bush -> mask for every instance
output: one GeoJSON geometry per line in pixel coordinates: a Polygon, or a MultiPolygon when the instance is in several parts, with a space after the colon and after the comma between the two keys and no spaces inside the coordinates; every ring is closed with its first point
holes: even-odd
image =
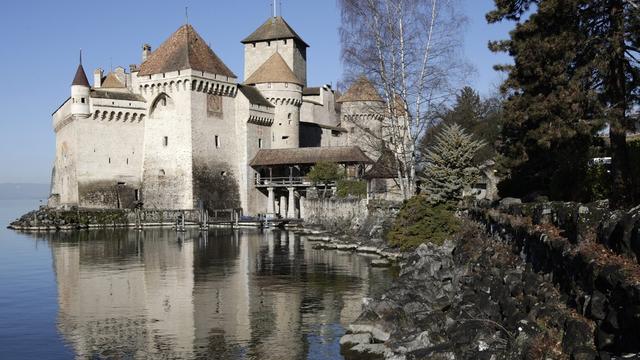
{"type": "Polygon", "coordinates": [[[403,250],[410,250],[418,246],[423,243],[430,242],[439,245],[443,244],[445,240],[451,238],[454,233],[460,228],[460,220],[455,217],[455,207],[449,203],[432,204],[423,196],[416,196],[406,201],[400,210],[395,221],[386,237],[387,241],[390,245],[399,247],[403,250]]]}
{"type": "Polygon", "coordinates": [[[366,196],[367,185],[365,181],[355,180],[339,180],[337,183],[337,197],[344,198],[349,196],[362,197],[366,196]]]}

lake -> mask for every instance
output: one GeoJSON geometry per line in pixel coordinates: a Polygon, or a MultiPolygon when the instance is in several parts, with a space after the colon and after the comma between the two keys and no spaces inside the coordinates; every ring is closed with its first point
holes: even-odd
{"type": "Polygon", "coordinates": [[[346,326],[360,314],[363,297],[375,296],[383,292],[394,278],[389,270],[369,267],[372,258],[345,252],[313,250],[310,243],[289,231],[212,229],[204,232],[194,229],[182,234],[170,229],[148,229],[141,232],[125,230],[93,230],[52,233],[19,233],[5,228],[9,222],[40,204],[37,200],[0,200],[0,359],[65,359],[69,358],[120,359],[340,359],[339,342],[346,326]]]}

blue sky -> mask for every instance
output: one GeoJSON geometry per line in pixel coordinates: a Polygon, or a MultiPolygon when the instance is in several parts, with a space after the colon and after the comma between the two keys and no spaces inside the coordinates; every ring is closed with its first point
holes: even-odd
{"type": "MultiPolygon", "coordinates": [[[[0,182],[22,182],[49,183],[55,147],[55,139],[51,124],[51,114],[69,95],[69,87],[77,65],[79,48],[83,49],[84,65],[90,79],[92,70],[101,66],[104,70],[121,65],[128,69],[129,64],[140,63],[141,45],[148,42],[155,48],[185,21],[184,7],[189,5],[189,21],[230,68],[241,77],[243,66],[243,48],[239,41],[253,31],[271,15],[270,0],[200,0],[178,1],[139,0],[135,1],[21,0],[4,3],[0,16],[0,39],[3,47],[0,64],[0,182]]],[[[311,46],[308,53],[308,75],[310,86],[336,82],[341,78],[340,51],[338,34],[339,14],[335,0],[283,0],[282,14],[290,24],[311,46]]],[[[483,94],[491,94],[501,79],[492,69],[493,64],[509,61],[506,56],[493,54],[487,50],[487,42],[492,39],[505,38],[512,24],[487,25],[483,15],[492,8],[493,0],[463,0],[464,12],[469,19],[465,29],[464,47],[467,60],[476,68],[476,74],[467,81],[483,94]]]]}

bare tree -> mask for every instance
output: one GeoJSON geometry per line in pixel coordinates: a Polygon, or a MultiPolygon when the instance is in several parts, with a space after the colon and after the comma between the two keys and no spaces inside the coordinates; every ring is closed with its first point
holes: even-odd
{"type": "Polygon", "coordinates": [[[417,143],[429,125],[436,108],[447,102],[469,70],[461,55],[461,34],[465,21],[460,12],[459,0],[338,0],[341,10],[342,21],[341,30],[342,52],[346,78],[351,80],[365,75],[380,93],[385,103],[381,106],[372,106],[370,111],[377,114],[377,119],[382,119],[381,131],[371,131],[370,123],[354,125],[364,128],[371,138],[379,141],[382,150],[391,150],[395,155],[397,163],[393,170],[397,172],[397,181],[405,199],[415,194],[416,187],[417,143]]]}

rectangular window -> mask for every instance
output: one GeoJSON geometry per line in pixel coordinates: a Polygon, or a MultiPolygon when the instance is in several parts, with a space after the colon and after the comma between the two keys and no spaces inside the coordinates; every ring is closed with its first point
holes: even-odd
{"type": "Polygon", "coordinates": [[[163,146],[166,146],[164,147],[168,146],[168,136],[164,136],[163,141],[163,146]]]}
{"type": "Polygon", "coordinates": [[[215,135],[215,146],[216,148],[220,148],[220,140],[218,135],[215,135]]]}
{"type": "Polygon", "coordinates": [[[258,140],[258,148],[261,149],[262,147],[262,140],[260,137],[258,140]]]}
{"type": "Polygon", "coordinates": [[[139,189],[135,189],[134,192],[134,197],[135,201],[139,201],[140,199],[139,193],[139,189]]]}
{"type": "Polygon", "coordinates": [[[81,98],[81,103],[85,104],[83,103],[85,103],[85,98],[81,98]]]}

